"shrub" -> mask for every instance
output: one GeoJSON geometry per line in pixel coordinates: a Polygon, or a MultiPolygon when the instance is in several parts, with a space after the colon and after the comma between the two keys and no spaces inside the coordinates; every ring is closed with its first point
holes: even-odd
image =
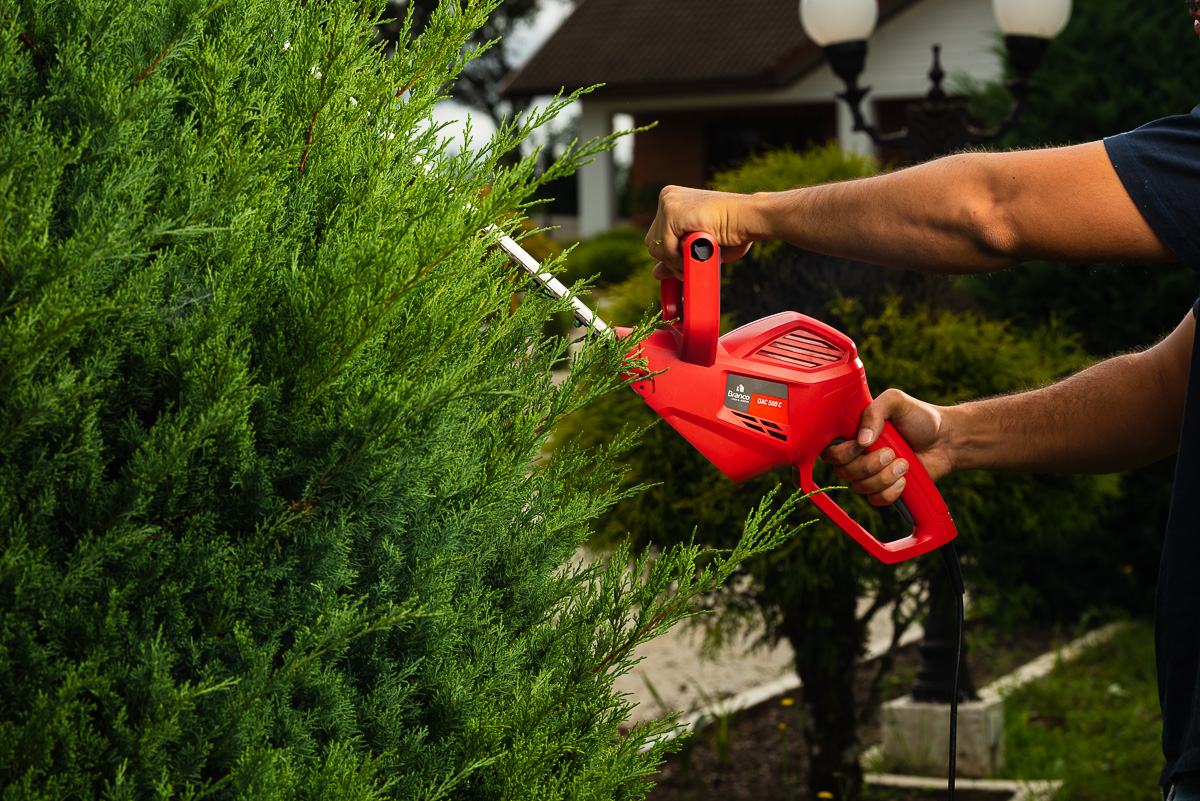
{"type": "MultiPolygon", "coordinates": [[[[831,302],[840,295],[856,298],[872,314],[879,312],[886,298],[896,295],[937,308],[965,308],[968,299],[951,277],[890,269],[839,257],[801,250],[778,241],[758,242],[745,258],[727,269],[723,290],[726,309],[739,324],[784,310],[792,310],[818,317],[826,314],[831,302]]],[[[803,186],[857,179],[878,173],[881,169],[875,158],[842,151],[834,142],[802,152],[786,149],[755,155],[730,170],[716,173],[711,186],[716,190],[742,193],[786,190],[803,186]]]]}
{"type": "MultiPolygon", "coordinates": [[[[813,768],[810,790],[850,794],[858,768],[858,730],[873,714],[891,657],[882,661],[871,696],[865,703],[854,701],[851,665],[863,651],[868,623],[875,614],[892,614],[898,638],[917,615],[914,604],[931,572],[942,571],[940,560],[928,557],[892,568],[875,562],[836,527],[822,519],[779,550],[747,564],[741,581],[724,590],[711,606],[721,614],[708,622],[710,642],[715,648],[746,624],[763,625],[763,645],[787,639],[796,653],[796,668],[807,689],[804,697],[807,746],[813,768]],[[855,605],[866,596],[876,602],[863,611],[855,605]]],[[[1113,477],[1035,477],[1026,475],[975,473],[949,476],[940,487],[958,523],[967,579],[975,608],[1010,623],[1032,612],[1053,615],[1056,596],[1043,594],[1054,563],[1042,568],[1034,554],[1047,542],[1056,554],[1061,541],[1080,547],[1093,535],[1097,512],[1118,489],[1113,477]]],[[[1033,338],[1008,325],[970,314],[907,309],[894,297],[878,318],[862,318],[849,300],[834,311],[851,324],[875,392],[894,384],[937,402],[956,402],[979,394],[1012,390],[1047,381],[1085,360],[1071,334],[1050,328],[1033,338]]],[[[688,540],[699,522],[699,537],[714,547],[740,534],[739,512],[785,476],[768,475],[739,486],[732,484],[669,426],[652,426],[630,458],[627,484],[655,484],[652,489],[623,500],[599,519],[596,544],[624,542],[629,535],[635,548],[688,540]]],[[[598,442],[623,426],[652,425],[655,414],[628,392],[609,396],[565,421],[561,434],[576,433],[584,443],[598,442]]],[[[876,509],[849,491],[840,491],[837,500],[857,520],[886,540],[906,533],[892,513],[876,509]]],[[[1121,582],[1120,564],[1108,564],[1110,582],[1121,582]]],[[[823,484],[836,486],[838,481],[826,473],[823,484]]]]}
{"type": "MultiPolygon", "coordinates": [[[[573,247],[563,261],[564,267],[558,278],[567,286],[582,288],[593,282],[598,289],[597,295],[592,298],[591,305],[611,287],[624,281],[640,266],[654,263],[647,254],[644,242],[644,232],[630,227],[620,227],[604,232],[573,247]]],[[[564,336],[571,334],[575,327],[575,317],[568,312],[556,316],[546,329],[548,334],[564,336]]],[[[631,325],[637,324],[646,310],[639,309],[634,316],[631,325]]]]}
{"type": "MultiPolygon", "coordinates": [[[[855,179],[874,175],[880,171],[880,165],[874,157],[843,151],[835,141],[803,151],[786,148],[755,154],[715,174],[710,187],[719,191],[747,194],[765,191],[781,191],[800,187],[855,179]]],[[[783,245],[775,240],[756,244],[755,255],[763,259],[770,257],[783,245]]]]}
{"type": "Polygon", "coordinates": [[[721,191],[747,193],[799,187],[870,176],[878,172],[880,168],[877,160],[870,156],[842,150],[836,143],[828,143],[800,151],[789,148],[768,151],[750,156],[726,170],[719,171],[713,178],[713,188],[721,191]]]}
{"type": "Polygon", "coordinates": [[[619,227],[601,233],[579,244],[571,251],[563,277],[569,284],[577,280],[595,278],[599,285],[610,285],[620,283],[627,279],[636,267],[649,259],[644,242],[644,231],[630,227],[619,227]]]}
{"type": "Polygon", "coordinates": [[[344,0],[293,5],[244,0],[53,3],[29,0],[10,9],[0,41],[0,448],[0,781],[6,798],[637,798],[663,749],[653,726],[617,737],[629,704],[612,691],[612,677],[630,666],[630,649],[689,613],[692,595],[727,577],[739,560],[770,544],[780,518],[758,507],[739,550],[707,556],[688,546],[629,571],[623,553],[602,565],[573,562],[591,520],[620,496],[614,459],[631,440],[540,456],[549,430],[565,415],[620,382],[621,350],[591,343],[563,383],[550,379],[563,342],[537,336],[546,318],[564,306],[539,297],[514,308],[509,301],[521,281],[480,229],[510,219],[542,181],[566,173],[608,141],[573,151],[538,180],[529,161],[499,167],[519,138],[506,129],[480,148],[449,155],[429,113],[462,62],[462,44],[490,11],[487,3],[443,4],[423,34],[386,59],[369,43],[377,9],[344,0]]]}

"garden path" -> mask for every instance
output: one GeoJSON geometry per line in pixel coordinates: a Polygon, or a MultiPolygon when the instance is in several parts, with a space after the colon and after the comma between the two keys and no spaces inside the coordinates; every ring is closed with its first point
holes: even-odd
{"type": "MultiPolygon", "coordinates": [[[[700,653],[703,632],[697,627],[682,624],[665,634],[643,645],[634,652],[643,660],[629,673],[616,679],[615,687],[619,692],[626,693],[636,705],[630,717],[631,723],[662,717],[663,711],[647,684],[651,683],[668,710],[689,713],[712,704],[718,698],[738,707],[749,706],[757,696],[768,698],[799,686],[799,680],[792,667],[793,651],[788,643],[782,642],[772,650],[763,646],[750,651],[749,647],[760,634],[754,632],[723,651],[714,659],[703,658],[700,653]]],[[[887,649],[893,631],[887,613],[875,614],[869,634],[868,658],[880,655],[887,649]]],[[[919,626],[913,626],[902,639],[902,643],[915,642],[923,633],[919,626]]],[[[869,599],[859,603],[869,605],[869,599]]]]}

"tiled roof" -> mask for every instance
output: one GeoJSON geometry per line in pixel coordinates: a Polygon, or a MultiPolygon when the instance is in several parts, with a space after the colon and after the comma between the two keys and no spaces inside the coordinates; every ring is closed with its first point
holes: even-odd
{"type": "MultiPolygon", "coordinates": [[[[606,84],[594,96],[623,97],[649,94],[714,91],[725,89],[770,88],[787,85],[823,61],[823,52],[802,32],[796,0],[579,0],[575,10],[524,66],[510,74],[501,85],[502,94],[512,97],[525,97],[606,84]]],[[[881,0],[882,19],[913,0],[881,0]]]]}

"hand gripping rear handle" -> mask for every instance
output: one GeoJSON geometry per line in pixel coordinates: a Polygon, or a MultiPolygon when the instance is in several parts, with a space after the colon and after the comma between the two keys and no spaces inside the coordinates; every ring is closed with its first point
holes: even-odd
{"type": "Polygon", "coordinates": [[[715,238],[705,232],[686,234],[681,243],[684,267],[684,281],[669,277],[661,282],[661,296],[664,320],[680,320],[673,326],[680,336],[680,356],[684,361],[706,367],[714,365],[720,326],[720,253],[715,238]]]}
{"type": "Polygon", "coordinates": [[[814,493],[811,498],[829,518],[870,553],[885,564],[893,564],[932,551],[953,540],[958,533],[946,505],[933,481],[908,444],[890,422],[885,422],[882,434],[868,452],[884,447],[891,448],[898,458],[904,458],[910,466],[906,478],[906,485],[897,504],[907,510],[906,519],[914,524],[910,536],[891,542],[881,542],[850,517],[836,502],[830,494],[820,491],[812,477],[813,461],[798,465],[795,470],[798,485],[806,493],[814,493]]]}

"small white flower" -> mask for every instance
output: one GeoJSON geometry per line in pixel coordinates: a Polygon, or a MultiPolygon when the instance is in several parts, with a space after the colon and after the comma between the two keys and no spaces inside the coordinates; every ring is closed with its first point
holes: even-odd
{"type": "Polygon", "coordinates": [[[291,49],[291,47],[290,40],[285,40],[283,47],[283,51],[284,49],[286,51],[291,49]]]}
{"type": "Polygon", "coordinates": [[[358,102],[355,97],[350,97],[349,99],[351,104],[354,106],[358,106],[358,102]]]}
{"type": "Polygon", "coordinates": [[[309,73],[315,77],[315,78],[320,79],[324,76],[322,74],[319,70],[317,65],[314,65],[309,73]]]}

